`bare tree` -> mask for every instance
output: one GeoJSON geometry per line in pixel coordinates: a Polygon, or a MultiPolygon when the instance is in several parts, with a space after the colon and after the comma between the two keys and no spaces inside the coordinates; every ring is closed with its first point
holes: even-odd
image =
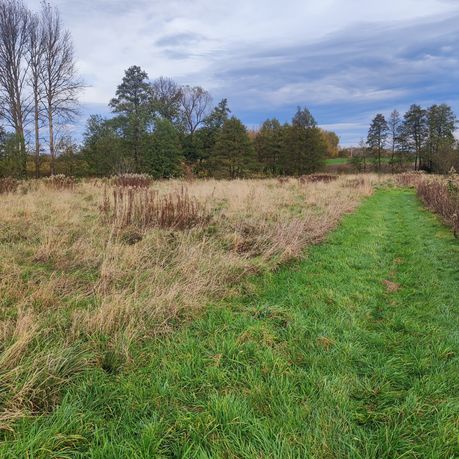
{"type": "Polygon", "coordinates": [[[83,85],[77,74],[75,66],[73,46],[70,33],[63,29],[61,20],[58,10],[45,3],[42,3],[42,13],[41,17],[43,30],[44,44],[43,59],[41,68],[40,77],[44,92],[43,104],[47,117],[49,136],[49,146],[51,158],[51,174],[55,174],[55,161],[56,157],[55,140],[56,125],[64,125],[71,122],[78,113],[78,103],[77,96],[83,85]]]}
{"type": "Polygon", "coordinates": [[[37,179],[40,173],[40,130],[42,110],[41,103],[43,96],[43,86],[41,82],[40,73],[42,71],[44,51],[44,37],[42,25],[38,15],[34,14],[30,16],[29,27],[29,40],[27,52],[27,58],[29,69],[29,77],[28,81],[32,91],[33,103],[34,132],[35,138],[34,152],[35,162],[35,173],[37,179]]]}
{"type": "Polygon", "coordinates": [[[162,117],[172,122],[175,122],[179,116],[180,112],[180,106],[182,98],[182,88],[173,80],[169,78],[161,77],[154,81],[151,85],[153,96],[154,110],[162,117]]]}
{"type": "Polygon", "coordinates": [[[212,99],[209,93],[201,87],[196,87],[184,86],[182,89],[181,105],[183,121],[185,129],[189,134],[193,135],[196,130],[204,121],[207,115],[211,105],[212,99]]]}
{"type": "Polygon", "coordinates": [[[28,11],[20,0],[0,0],[0,104],[3,117],[14,130],[16,135],[21,162],[21,173],[26,174],[26,150],[24,128],[28,112],[26,92],[25,88],[28,70],[27,60],[25,59],[29,42],[29,27],[30,15],[28,11]]]}

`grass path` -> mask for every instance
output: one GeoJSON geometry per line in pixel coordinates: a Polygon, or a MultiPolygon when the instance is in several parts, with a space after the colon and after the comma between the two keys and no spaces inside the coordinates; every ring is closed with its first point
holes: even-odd
{"type": "Polygon", "coordinates": [[[155,341],[139,350],[130,369],[115,376],[99,369],[91,371],[67,393],[59,409],[48,417],[22,421],[1,448],[0,458],[20,457],[149,458],[159,457],[202,458],[451,458],[459,456],[459,245],[433,215],[422,209],[411,191],[381,191],[365,202],[357,213],[346,217],[342,225],[322,245],[311,248],[307,260],[256,280],[243,298],[210,307],[207,314],[164,341],[155,341]]]}

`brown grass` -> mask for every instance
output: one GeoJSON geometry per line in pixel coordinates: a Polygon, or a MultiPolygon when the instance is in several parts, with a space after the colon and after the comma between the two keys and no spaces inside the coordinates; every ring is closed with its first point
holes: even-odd
{"type": "Polygon", "coordinates": [[[123,187],[144,188],[148,188],[153,182],[153,178],[146,174],[136,174],[130,173],[132,174],[121,174],[117,176],[112,177],[111,182],[112,186],[123,187]]]}
{"type": "Polygon", "coordinates": [[[16,191],[18,187],[20,182],[17,180],[13,178],[0,178],[0,194],[12,193],[16,191]]]}
{"type": "Polygon", "coordinates": [[[417,194],[427,207],[437,214],[449,225],[453,228],[454,236],[459,237],[459,178],[453,171],[448,178],[436,176],[425,177],[417,182],[416,186],[417,194]]]}
{"type": "Polygon", "coordinates": [[[113,187],[104,194],[104,182],[86,181],[68,187],[54,186],[43,180],[21,185],[22,192],[0,195],[0,386],[0,427],[9,428],[15,418],[52,409],[59,398],[60,387],[88,365],[98,365],[111,372],[129,363],[131,344],[153,335],[166,333],[176,324],[195,316],[210,299],[231,295],[237,292],[245,275],[275,268],[280,263],[302,256],[305,247],[320,240],[337,224],[344,214],[356,208],[362,198],[372,193],[373,185],[379,178],[369,175],[358,178],[344,177],[329,183],[268,180],[205,181],[197,180],[186,185],[179,181],[158,182],[148,188],[113,187]]]}

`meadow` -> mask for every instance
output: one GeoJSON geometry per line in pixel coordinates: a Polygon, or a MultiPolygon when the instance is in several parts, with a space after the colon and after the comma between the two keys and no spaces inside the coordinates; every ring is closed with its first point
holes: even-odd
{"type": "Polygon", "coordinates": [[[396,177],[370,175],[348,176],[311,176],[298,179],[158,181],[136,176],[79,181],[63,177],[24,182],[4,182],[0,202],[0,399],[1,457],[248,457],[454,457],[457,452],[458,389],[454,380],[459,366],[454,331],[458,324],[458,245],[451,231],[421,206],[411,187],[416,186],[421,199],[455,229],[455,200],[445,205],[446,197],[455,196],[452,182],[407,173],[396,177]]]}

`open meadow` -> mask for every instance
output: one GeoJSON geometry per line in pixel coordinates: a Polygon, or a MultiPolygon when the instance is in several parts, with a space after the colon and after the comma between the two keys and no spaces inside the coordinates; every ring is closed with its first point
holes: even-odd
{"type": "Polygon", "coordinates": [[[458,389],[456,380],[459,350],[453,332],[459,321],[458,245],[451,232],[419,204],[411,187],[417,186],[419,197],[453,227],[457,224],[454,181],[411,174],[343,176],[312,175],[297,179],[165,181],[155,182],[145,176],[128,175],[110,179],[77,181],[61,176],[29,182],[4,181],[0,202],[0,358],[1,458],[98,457],[350,457],[453,457],[457,449],[458,389]]]}

